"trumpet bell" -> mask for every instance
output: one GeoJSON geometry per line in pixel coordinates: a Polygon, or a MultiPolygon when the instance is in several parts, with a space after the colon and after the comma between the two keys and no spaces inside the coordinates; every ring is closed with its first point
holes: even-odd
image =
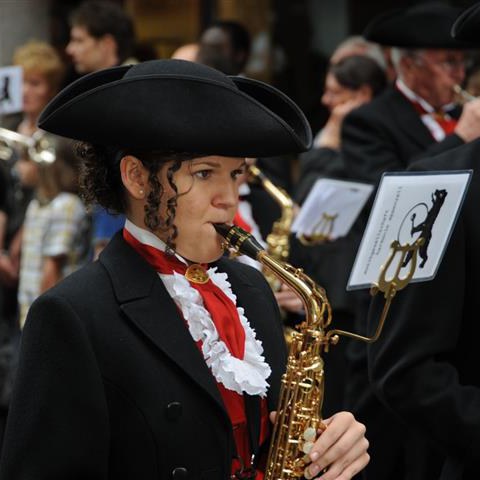
{"type": "Polygon", "coordinates": [[[31,137],[19,133],[5,128],[0,128],[0,160],[9,161],[14,157],[14,153],[19,149],[25,151],[31,160],[40,164],[50,164],[54,162],[56,158],[56,150],[51,138],[43,131],[38,131],[31,137]]]}

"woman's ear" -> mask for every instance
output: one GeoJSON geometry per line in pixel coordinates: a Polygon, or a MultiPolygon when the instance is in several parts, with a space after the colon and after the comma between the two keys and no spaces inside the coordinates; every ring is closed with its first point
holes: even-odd
{"type": "Polygon", "coordinates": [[[131,155],[125,155],[120,162],[120,171],[123,185],[131,196],[136,200],[140,200],[144,199],[147,193],[148,179],[148,172],[142,163],[138,158],[131,155]]]}

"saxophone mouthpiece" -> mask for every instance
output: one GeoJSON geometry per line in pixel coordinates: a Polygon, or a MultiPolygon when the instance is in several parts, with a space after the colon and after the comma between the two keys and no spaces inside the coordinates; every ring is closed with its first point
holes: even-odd
{"type": "Polygon", "coordinates": [[[249,233],[239,227],[226,224],[213,224],[214,227],[219,235],[225,238],[228,247],[230,247],[242,254],[246,255],[254,259],[257,259],[257,255],[264,250],[260,243],[249,233]]]}
{"type": "Polygon", "coordinates": [[[223,223],[214,223],[213,225],[216,230],[218,234],[225,238],[226,238],[229,232],[232,227],[232,225],[230,225],[223,223]]]}

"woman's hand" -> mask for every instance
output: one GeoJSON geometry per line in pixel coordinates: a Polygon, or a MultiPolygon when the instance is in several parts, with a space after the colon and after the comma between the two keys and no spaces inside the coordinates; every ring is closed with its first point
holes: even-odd
{"type": "Polygon", "coordinates": [[[356,420],[350,412],[340,412],[322,422],[328,427],[322,432],[309,453],[312,463],[307,467],[305,478],[309,479],[316,478],[324,480],[349,480],[364,468],[368,463],[370,458],[367,452],[369,443],[365,436],[365,426],[356,420]],[[322,474],[325,468],[329,469],[322,474]]]}
{"type": "MultiPolygon", "coordinates": [[[[365,436],[365,426],[356,420],[350,412],[340,412],[327,419],[323,419],[323,424],[327,427],[316,440],[309,454],[312,462],[305,470],[305,479],[311,479],[315,478],[323,480],[350,480],[369,463],[370,457],[367,451],[369,443],[365,436]],[[327,471],[322,473],[327,467],[327,471]]],[[[276,412],[270,412],[270,419],[273,424],[276,418],[276,412]]]]}

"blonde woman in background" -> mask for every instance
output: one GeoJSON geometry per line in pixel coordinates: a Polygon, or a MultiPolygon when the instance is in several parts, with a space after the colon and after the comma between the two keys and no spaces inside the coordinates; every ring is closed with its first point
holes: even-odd
{"type": "Polygon", "coordinates": [[[59,90],[64,74],[64,65],[59,55],[54,48],[47,43],[36,41],[30,41],[16,50],[13,57],[13,61],[14,65],[21,66],[23,70],[23,117],[16,129],[20,133],[31,136],[38,130],[37,121],[40,114],[43,109],[50,100],[59,90]]]}
{"type": "MultiPolygon", "coordinates": [[[[3,435],[3,425],[7,412],[13,375],[12,358],[18,334],[18,310],[17,293],[19,276],[22,236],[21,232],[27,206],[32,198],[38,181],[38,169],[36,164],[27,157],[26,152],[17,151],[9,162],[3,165],[5,177],[1,195],[4,199],[0,213],[4,221],[4,227],[0,233],[2,249],[0,253],[0,427],[0,448],[3,435]]],[[[49,101],[58,91],[63,78],[64,66],[60,57],[52,46],[44,42],[30,41],[15,50],[12,63],[23,68],[23,111],[19,114],[9,115],[2,118],[2,127],[30,136],[38,131],[37,122],[40,113],[49,101]]]]}
{"type": "MultiPolygon", "coordinates": [[[[60,57],[54,48],[45,42],[32,40],[16,49],[13,56],[13,64],[22,67],[23,73],[23,110],[21,115],[5,117],[4,127],[27,136],[32,136],[38,131],[37,120],[42,110],[59,90],[64,74],[64,66],[60,57]]],[[[0,278],[2,278],[2,287],[9,288],[9,292],[3,296],[11,300],[8,305],[3,305],[2,310],[8,309],[4,316],[11,318],[16,317],[16,306],[15,302],[20,263],[20,251],[22,240],[22,225],[24,220],[26,209],[32,199],[39,180],[38,165],[28,157],[27,152],[17,151],[16,160],[11,166],[9,190],[9,206],[6,212],[7,222],[5,230],[4,249],[0,259],[0,278]]]]}

